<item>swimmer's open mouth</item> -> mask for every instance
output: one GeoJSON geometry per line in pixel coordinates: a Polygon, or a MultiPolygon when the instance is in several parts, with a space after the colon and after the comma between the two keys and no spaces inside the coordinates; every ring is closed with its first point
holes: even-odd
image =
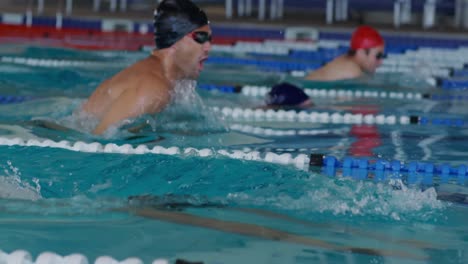
{"type": "Polygon", "coordinates": [[[199,62],[199,66],[200,70],[203,69],[205,61],[209,58],[207,57],[202,58],[199,62]]]}

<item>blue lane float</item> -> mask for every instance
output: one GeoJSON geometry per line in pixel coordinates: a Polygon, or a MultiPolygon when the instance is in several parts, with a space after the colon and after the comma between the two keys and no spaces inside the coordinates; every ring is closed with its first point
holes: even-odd
{"type": "Polygon", "coordinates": [[[9,104],[20,103],[31,100],[34,98],[30,96],[22,96],[4,95],[0,95],[0,105],[9,104]]]}
{"type": "Polygon", "coordinates": [[[331,177],[341,176],[352,178],[358,180],[372,180],[376,182],[382,182],[392,180],[401,180],[407,184],[411,185],[420,184],[428,186],[436,184],[453,183],[460,185],[466,185],[468,177],[466,165],[452,166],[448,164],[435,164],[427,162],[422,162],[414,161],[407,163],[397,160],[387,161],[389,160],[362,158],[347,157],[340,161],[336,157],[319,154],[311,154],[309,165],[311,168],[321,168],[322,173],[331,177]]]}
{"type": "Polygon", "coordinates": [[[217,91],[225,93],[240,93],[242,89],[242,87],[241,86],[227,85],[206,84],[199,84],[196,86],[200,89],[210,91],[217,91]]]}
{"type": "Polygon", "coordinates": [[[463,90],[468,88],[468,79],[466,79],[462,78],[464,79],[441,79],[437,80],[437,85],[446,90],[463,90]]]}
{"type": "Polygon", "coordinates": [[[322,66],[322,63],[295,62],[289,62],[277,61],[269,60],[271,61],[253,59],[239,58],[222,57],[218,57],[212,56],[205,62],[211,64],[231,65],[254,66],[260,69],[267,71],[276,71],[283,72],[298,71],[313,70],[318,68],[322,66]]]}
{"type": "Polygon", "coordinates": [[[424,98],[430,99],[436,101],[463,101],[468,100],[468,95],[462,95],[456,94],[458,95],[448,94],[424,94],[423,97],[424,98]]]}

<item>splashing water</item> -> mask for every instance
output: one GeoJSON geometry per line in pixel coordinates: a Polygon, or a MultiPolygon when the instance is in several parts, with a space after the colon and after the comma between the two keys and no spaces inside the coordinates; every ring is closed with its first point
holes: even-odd
{"type": "Polygon", "coordinates": [[[81,111],[81,106],[80,107],[76,109],[80,109],[79,111],[74,111],[71,115],[67,116],[60,120],[60,123],[66,126],[81,132],[87,133],[91,133],[95,127],[99,124],[99,120],[95,117],[83,111],[81,111]]]}
{"type": "MultiPolygon", "coordinates": [[[[199,95],[195,91],[196,85],[196,81],[190,80],[181,80],[176,82],[175,86],[171,94],[171,102],[162,112],[152,115],[146,114],[136,118],[126,119],[114,125],[110,126],[102,136],[107,139],[128,136],[130,132],[128,132],[126,128],[141,126],[149,127],[153,131],[176,131],[185,133],[202,132],[211,132],[228,131],[227,127],[219,121],[216,115],[206,107],[199,95]]],[[[94,128],[98,125],[99,121],[97,118],[82,111],[75,111],[74,113],[59,120],[59,124],[83,133],[91,134],[94,128]]]]}
{"type": "Polygon", "coordinates": [[[18,168],[14,167],[11,162],[12,161],[7,161],[7,167],[2,166],[4,170],[5,176],[0,176],[0,198],[13,199],[30,200],[35,201],[42,198],[40,194],[41,188],[39,183],[39,179],[33,177],[33,181],[36,187],[31,186],[29,183],[21,181],[21,173],[18,168]]]}
{"type": "Polygon", "coordinates": [[[401,221],[412,219],[429,220],[437,216],[439,212],[446,207],[443,202],[437,199],[437,194],[434,188],[424,190],[408,188],[401,184],[402,188],[397,189],[393,188],[394,184],[375,183],[362,181],[357,182],[351,179],[339,178],[332,180],[319,175],[312,175],[305,185],[296,190],[297,194],[293,195],[286,193],[276,193],[271,196],[258,197],[258,195],[251,196],[244,193],[230,193],[227,198],[241,202],[253,203],[258,206],[271,205],[279,209],[284,210],[302,211],[313,213],[329,213],[335,216],[341,215],[360,216],[369,216],[382,218],[394,221],[401,221]]]}
{"type": "Polygon", "coordinates": [[[227,128],[220,121],[212,111],[206,107],[199,95],[195,92],[196,85],[196,81],[190,80],[181,80],[176,82],[175,87],[171,95],[172,100],[169,106],[161,113],[157,117],[157,125],[156,129],[161,130],[185,132],[210,132],[227,131],[227,128]]]}

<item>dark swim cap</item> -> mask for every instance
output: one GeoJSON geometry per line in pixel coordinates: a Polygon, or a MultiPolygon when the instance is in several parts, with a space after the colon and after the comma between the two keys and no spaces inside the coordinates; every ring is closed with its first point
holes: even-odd
{"type": "Polygon", "coordinates": [[[305,94],[303,90],[294,85],[287,83],[280,83],[280,84],[273,86],[270,92],[268,93],[266,103],[269,105],[280,105],[291,106],[298,105],[309,99],[309,96],[305,94]]]}
{"type": "Polygon", "coordinates": [[[350,43],[350,49],[353,50],[364,49],[368,49],[384,45],[384,40],[377,30],[369,26],[364,25],[359,27],[354,31],[350,43]]]}
{"type": "Polygon", "coordinates": [[[157,49],[163,49],[169,47],[179,40],[187,34],[198,28],[208,24],[208,20],[206,14],[190,0],[164,0],[159,5],[154,14],[154,30],[155,42],[157,49]]]}

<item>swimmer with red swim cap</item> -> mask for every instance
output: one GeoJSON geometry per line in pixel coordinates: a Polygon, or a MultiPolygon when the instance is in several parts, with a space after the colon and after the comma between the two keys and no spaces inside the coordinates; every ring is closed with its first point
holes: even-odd
{"type": "Polygon", "coordinates": [[[384,58],[384,54],[385,44],[384,40],[377,30],[369,26],[364,25],[357,28],[352,35],[350,43],[350,48],[347,54],[338,57],[324,66],[311,73],[305,78],[309,80],[328,81],[350,79],[358,78],[366,75],[373,74],[381,64],[384,58]]]}
{"type": "Polygon", "coordinates": [[[97,119],[98,125],[93,129],[93,134],[103,134],[110,126],[119,126],[123,120],[137,117],[144,114],[153,114],[161,111],[170,103],[173,91],[178,81],[183,80],[193,80],[197,79],[211,48],[211,29],[206,14],[190,0],[163,0],[159,5],[154,14],[154,26],[155,48],[148,57],[139,61],[106,80],[97,88],[82,107],[83,112],[97,119]]]}

